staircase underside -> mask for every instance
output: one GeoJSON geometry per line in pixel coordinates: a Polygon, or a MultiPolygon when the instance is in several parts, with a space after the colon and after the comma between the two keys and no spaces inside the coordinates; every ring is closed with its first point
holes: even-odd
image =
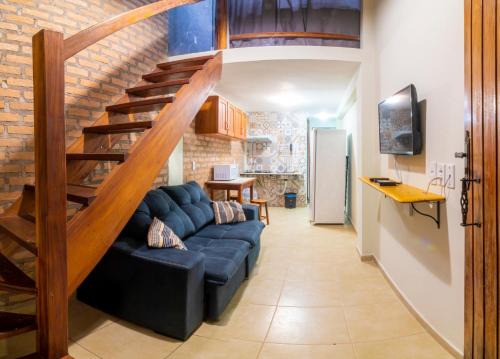
{"type": "Polygon", "coordinates": [[[189,126],[219,80],[221,75],[222,65],[222,54],[220,53],[213,58],[210,58],[205,64],[203,69],[196,72],[190,79],[189,84],[182,87],[176,94],[175,101],[159,113],[156,125],[141,137],[134,145],[127,160],[111,172],[99,187],[96,198],[85,211],[78,213],[68,224],[68,235],[69,293],[73,292],[99,261],[124,227],[152,185],[166,162],[189,126]]]}
{"type": "MultiPolygon", "coordinates": [[[[115,105],[108,106],[105,113],[91,126],[84,129],[81,137],[67,149],[67,201],[81,204],[80,208],[67,224],[68,280],[68,295],[72,294],[103,256],[122,230],[152,185],[177,144],[220,78],[222,66],[222,53],[214,56],[203,57],[158,65],[158,70],[148,75],[136,86],[128,90],[115,105]],[[117,163],[97,187],[81,184],[102,161],[117,163]],[[130,132],[143,133],[127,152],[109,151],[130,132]],[[159,113],[154,121],[132,121],[130,115],[127,121],[117,123],[112,114],[124,116],[145,112],[159,113]],[[135,99],[132,95],[147,98],[135,99]]],[[[38,252],[35,233],[35,185],[26,185],[19,199],[0,216],[0,233],[37,256],[38,252]]],[[[0,290],[37,296],[37,287],[34,280],[28,276],[6,256],[0,253],[0,290]]],[[[36,330],[37,326],[36,315],[0,312],[0,339],[36,330]]]]}

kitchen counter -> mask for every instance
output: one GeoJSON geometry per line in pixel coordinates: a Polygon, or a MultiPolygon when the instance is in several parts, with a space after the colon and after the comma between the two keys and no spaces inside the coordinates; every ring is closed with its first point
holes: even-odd
{"type": "Polygon", "coordinates": [[[243,172],[239,174],[242,176],[246,175],[257,176],[267,175],[276,176],[303,176],[303,174],[298,172],[285,172],[281,173],[275,172],[243,172]]]}

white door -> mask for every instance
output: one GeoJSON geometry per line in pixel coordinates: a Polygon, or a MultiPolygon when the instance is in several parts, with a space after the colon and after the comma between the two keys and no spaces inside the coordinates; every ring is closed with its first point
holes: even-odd
{"type": "Polygon", "coordinates": [[[315,173],[316,151],[316,129],[313,129],[310,133],[310,138],[309,145],[310,143],[309,153],[310,159],[308,180],[309,180],[310,199],[309,206],[310,217],[310,221],[315,222],[315,173]]]}
{"type": "Polygon", "coordinates": [[[313,222],[320,224],[343,224],[345,221],[345,189],[346,183],[345,179],[346,161],[346,130],[322,129],[315,129],[315,155],[313,176],[314,186],[313,192],[314,202],[314,217],[313,222]]]}

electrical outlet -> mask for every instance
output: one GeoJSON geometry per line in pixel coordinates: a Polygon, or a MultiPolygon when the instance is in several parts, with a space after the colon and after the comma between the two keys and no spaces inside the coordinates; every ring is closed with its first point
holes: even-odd
{"type": "Polygon", "coordinates": [[[445,181],[445,164],[441,163],[438,163],[437,166],[437,170],[436,177],[440,179],[441,183],[441,185],[444,185],[445,181]]]}
{"type": "Polygon", "coordinates": [[[436,178],[437,176],[437,162],[435,161],[431,161],[429,167],[429,173],[431,178],[436,178]]]}
{"type": "Polygon", "coordinates": [[[447,188],[454,189],[455,187],[455,165],[453,164],[446,164],[445,173],[445,179],[444,183],[446,184],[447,188]]]}

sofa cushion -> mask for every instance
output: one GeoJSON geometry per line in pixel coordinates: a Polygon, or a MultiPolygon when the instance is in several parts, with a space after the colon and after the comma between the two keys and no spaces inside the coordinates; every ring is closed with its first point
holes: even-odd
{"type": "Polygon", "coordinates": [[[179,206],[189,217],[194,225],[196,231],[198,230],[207,224],[214,221],[214,213],[211,204],[212,202],[200,186],[196,182],[192,181],[183,185],[175,186],[168,186],[160,187],[160,189],[166,192],[179,206]]]}
{"type": "Polygon", "coordinates": [[[245,213],[241,204],[235,201],[217,201],[211,203],[214,211],[215,219],[215,224],[224,224],[242,222],[246,221],[245,213]]]}
{"type": "Polygon", "coordinates": [[[205,266],[206,280],[212,283],[223,285],[234,276],[239,269],[244,264],[250,248],[249,244],[243,241],[237,240],[216,240],[194,236],[189,238],[184,242],[188,250],[198,252],[205,255],[205,266]]]}
{"type": "Polygon", "coordinates": [[[203,256],[200,257],[200,254],[192,251],[181,251],[170,248],[158,249],[149,249],[146,243],[140,243],[137,239],[129,237],[119,237],[112,246],[109,252],[118,251],[126,254],[131,257],[135,257],[157,263],[163,263],[168,266],[174,266],[188,270],[194,266],[199,262],[204,260],[203,256]]]}
{"type": "Polygon", "coordinates": [[[182,239],[193,234],[195,230],[193,223],[183,210],[163,191],[159,190],[153,190],[148,193],[128,223],[124,230],[124,235],[133,237],[137,239],[146,241],[148,230],[155,216],[175,232],[174,233],[182,239]]]}
{"type": "Polygon", "coordinates": [[[212,224],[208,225],[196,233],[197,237],[216,239],[232,239],[241,240],[249,243],[252,249],[259,240],[262,231],[265,226],[262,222],[256,220],[252,220],[238,223],[221,225],[212,224]]]}
{"type": "Polygon", "coordinates": [[[175,248],[181,250],[187,250],[187,248],[182,241],[170,228],[157,218],[155,217],[149,229],[148,234],[148,246],[151,248],[175,248]]]}

